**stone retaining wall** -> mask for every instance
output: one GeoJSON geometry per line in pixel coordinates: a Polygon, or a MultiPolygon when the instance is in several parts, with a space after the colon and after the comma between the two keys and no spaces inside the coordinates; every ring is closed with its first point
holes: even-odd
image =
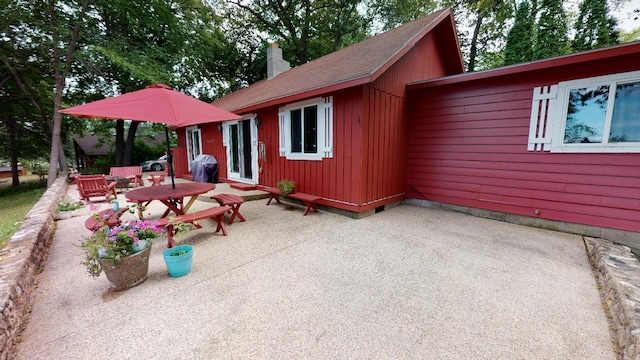
{"type": "Polygon", "coordinates": [[[613,341],[618,347],[617,351],[626,359],[640,360],[640,263],[628,247],[615,244],[609,241],[585,237],[585,243],[590,260],[595,272],[604,303],[603,308],[612,322],[613,331],[615,332],[613,341]]]}
{"type": "Polygon", "coordinates": [[[37,286],[36,277],[41,270],[49,249],[49,245],[55,230],[55,224],[53,215],[58,197],[66,193],[67,187],[66,177],[59,177],[27,214],[21,227],[11,238],[7,246],[0,251],[0,300],[2,315],[2,321],[0,325],[0,360],[10,359],[16,343],[19,339],[19,336],[25,314],[27,314],[33,299],[34,290],[37,286]]]}

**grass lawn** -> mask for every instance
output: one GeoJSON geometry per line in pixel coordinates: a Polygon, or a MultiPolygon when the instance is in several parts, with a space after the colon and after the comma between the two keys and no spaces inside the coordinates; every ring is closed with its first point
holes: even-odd
{"type": "Polygon", "coordinates": [[[10,238],[21,225],[25,216],[46,190],[46,183],[37,182],[21,182],[19,189],[5,186],[0,186],[0,209],[2,209],[2,216],[0,216],[0,249],[4,247],[10,238]]]}

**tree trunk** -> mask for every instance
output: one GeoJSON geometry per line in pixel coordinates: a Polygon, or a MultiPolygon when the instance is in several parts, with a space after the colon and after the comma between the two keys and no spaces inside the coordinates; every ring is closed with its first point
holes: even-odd
{"type": "Polygon", "coordinates": [[[115,154],[116,166],[123,166],[124,156],[124,120],[116,120],[116,127],[115,150],[115,154]]]}
{"type": "Polygon", "coordinates": [[[127,139],[124,151],[124,159],[123,165],[128,166],[133,165],[132,162],[134,147],[135,138],[136,132],[140,122],[136,121],[132,121],[128,130],[127,139]]]}
{"type": "Polygon", "coordinates": [[[47,182],[47,187],[50,187],[54,182],[57,176],[57,166],[59,158],[60,146],[60,136],[61,132],[62,114],[58,112],[61,110],[62,96],[65,80],[64,76],[62,76],[60,66],[60,50],[57,45],[58,41],[57,36],[54,36],[54,42],[57,46],[54,46],[54,74],[56,86],[54,97],[54,104],[53,125],[51,147],[49,167],[47,182]]]}
{"type": "Polygon", "coordinates": [[[11,164],[12,182],[12,186],[19,186],[20,184],[18,170],[18,157],[17,134],[16,124],[17,120],[12,117],[7,120],[8,127],[9,143],[9,148],[11,164]]]}
{"type": "Polygon", "coordinates": [[[470,46],[470,50],[469,61],[467,71],[472,73],[475,69],[475,66],[477,54],[477,42],[481,26],[483,21],[483,17],[482,10],[478,10],[477,19],[472,38],[470,46]]]}
{"type": "MultiPolygon", "coordinates": [[[[49,0],[50,24],[52,29],[53,59],[54,74],[55,82],[54,107],[51,149],[47,185],[48,188],[55,182],[57,175],[57,165],[60,160],[64,160],[65,162],[61,168],[62,173],[66,174],[67,170],[66,165],[66,159],[64,155],[60,157],[60,151],[63,151],[61,137],[62,114],[60,112],[62,103],[62,99],[66,76],[71,70],[71,65],[76,48],[79,34],[82,27],[82,21],[78,20],[71,34],[65,56],[64,65],[64,70],[62,67],[62,55],[60,45],[61,42],[58,27],[56,7],[57,0],[49,0]]],[[[84,0],[79,14],[86,14],[88,6],[88,0],[84,0]]]]}

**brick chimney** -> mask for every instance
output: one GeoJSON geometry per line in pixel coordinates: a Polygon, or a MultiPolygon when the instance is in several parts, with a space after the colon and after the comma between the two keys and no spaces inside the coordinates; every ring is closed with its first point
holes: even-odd
{"type": "Polygon", "coordinates": [[[284,60],[282,56],[282,49],[279,48],[277,44],[271,43],[267,50],[267,78],[270,79],[276,76],[281,73],[290,69],[290,63],[284,60]]]}

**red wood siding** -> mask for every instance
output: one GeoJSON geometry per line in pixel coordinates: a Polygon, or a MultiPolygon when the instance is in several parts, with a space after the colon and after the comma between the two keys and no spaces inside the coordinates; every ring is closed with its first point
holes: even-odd
{"type": "Polygon", "coordinates": [[[409,197],[548,219],[640,232],[640,154],[607,154],[528,152],[527,145],[533,88],[575,79],[640,69],[640,53],[626,56],[593,61],[587,63],[537,70],[519,74],[424,88],[410,92],[408,108],[409,117],[407,193],[409,197]]]}
{"type": "MultiPolygon", "coordinates": [[[[222,144],[222,133],[217,130],[218,123],[211,124],[205,124],[201,125],[202,153],[214,155],[219,163],[219,179],[223,180],[227,178],[226,149],[222,144]]],[[[178,148],[182,148],[176,154],[174,150],[174,158],[175,164],[174,168],[178,177],[189,173],[187,161],[186,142],[186,133],[184,128],[179,128],[177,132],[178,148]]]]}
{"type": "Polygon", "coordinates": [[[364,102],[362,131],[363,131],[361,194],[363,201],[363,210],[367,210],[405,198],[406,180],[407,140],[405,88],[407,82],[444,76],[447,72],[437,43],[431,33],[422,39],[402,58],[371,84],[363,87],[363,96],[364,102]]]}
{"type": "Polygon", "coordinates": [[[362,101],[360,88],[352,88],[330,94],[333,98],[333,113],[334,143],[333,158],[326,158],[320,161],[289,160],[279,155],[278,107],[272,107],[256,112],[263,126],[258,131],[258,139],[266,144],[266,161],[261,163],[263,171],[259,175],[259,183],[264,185],[275,186],[280,179],[293,179],[296,183],[296,190],[324,197],[322,204],[352,211],[360,211],[361,197],[360,185],[361,154],[362,138],[361,133],[362,101]]]}

